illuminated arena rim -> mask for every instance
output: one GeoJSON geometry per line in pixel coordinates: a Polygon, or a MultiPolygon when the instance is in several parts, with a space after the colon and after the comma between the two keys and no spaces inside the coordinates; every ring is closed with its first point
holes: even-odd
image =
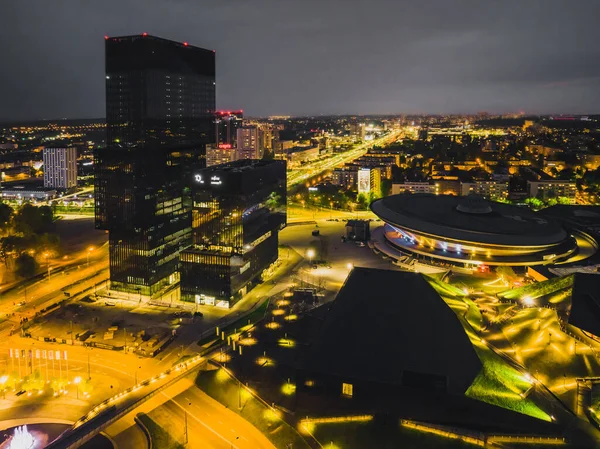
{"type": "Polygon", "coordinates": [[[387,243],[402,253],[422,259],[427,259],[469,267],[477,265],[532,265],[549,264],[565,260],[575,254],[578,248],[575,238],[556,222],[542,217],[527,209],[486,200],[476,196],[460,197],[448,195],[416,194],[404,193],[383,198],[372,203],[371,210],[385,222],[384,233],[387,243]]]}

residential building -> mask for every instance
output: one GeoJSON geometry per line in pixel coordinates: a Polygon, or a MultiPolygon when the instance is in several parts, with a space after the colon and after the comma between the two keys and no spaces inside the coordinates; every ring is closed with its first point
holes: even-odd
{"type": "Polygon", "coordinates": [[[64,148],[43,148],[43,161],[44,183],[44,188],[62,189],[66,190],[77,186],[77,149],[74,147],[68,147],[64,148]]]}
{"type": "Polygon", "coordinates": [[[245,126],[237,129],[237,147],[235,160],[248,159],[261,159],[264,152],[264,138],[262,129],[256,125],[252,125],[250,126],[245,126]]]}
{"type": "Polygon", "coordinates": [[[332,172],[331,179],[331,183],[335,185],[339,186],[345,189],[350,189],[356,186],[357,182],[358,172],[358,167],[345,167],[343,168],[335,168],[332,172]]]}
{"type": "Polygon", "coordinates": [[[566,197],[572,205],[576,203],[576,197],[577,189],[576,182],[565,180],[542,180],[540,181],[527,181],[527,186],[528,196],[532,198],[537,198],[545,201],[551,198],[566,197]]]}
{"type": "Polygon", "coordinates": [[[357,177],[358,189],[358,194],[365,194],[374,193],[379,196],[381,192],[381,172],[379,168],[359,168],[357,177]]]}
{"type": "Polygon", "coordinates": [[[402,183],[393,183],[391,191],[392,195],[403,193],[423,193],[434,194],[439,193],[436,188],[435,184],[428,181],[406,181],[402,183]]]}

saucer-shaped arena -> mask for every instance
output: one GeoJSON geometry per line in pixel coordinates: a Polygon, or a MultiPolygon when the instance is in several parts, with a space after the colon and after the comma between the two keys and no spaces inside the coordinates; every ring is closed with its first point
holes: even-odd
{"type": "Polygon", "coordinates": [[[405,193],[386,197],[371,203],[371,210],[385,222],[384,233],[387,243],[402,253],[422,259],[450,263],[466,267],[477,265],[537,265],[554,263],[568,258],[577,252],[577,241],[556,222],[538,215],[528,209],[486,200],[476,196],[460,197],[446,195],[414,194],[405,193]]]}

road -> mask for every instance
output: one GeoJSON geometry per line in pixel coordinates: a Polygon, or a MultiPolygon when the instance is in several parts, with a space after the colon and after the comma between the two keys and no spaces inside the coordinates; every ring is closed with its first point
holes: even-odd
{"type": "Polygon", "coordinates": [[[160,421],[167,419],[175,434],[179,433],[180,435],[185,433],[185,415],[187,412],[188,442],[187,447],[201,449],[258,449],[262,448],[274,449],[273,444],[253,426],[234,412],[226,408],[194,386],[179,394],[152,412],[151,416],[160,421]]]}
{"type": "Polygon", "coordinates": [[[300,168],[288,171],[287,178],[287,182],[288,188],[301,183],[312,177],[316,176],[326,171],[351,161],[365,154],[368,150],[377,145],[384,145],[399,138],[402,134],[402,130],[396,130],[378,139],[360,144],[351,150],[341,153],[333,155],[325,159],[320,159],[305,165],[300,168]]]}

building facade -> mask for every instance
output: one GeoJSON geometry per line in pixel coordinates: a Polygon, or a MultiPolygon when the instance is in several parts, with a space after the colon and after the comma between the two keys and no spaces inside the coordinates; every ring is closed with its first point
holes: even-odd
{"type": "Polygon", "coordinates": [[[233,148],[231,144],[223,144],[213,144],[207,145],[206,152],[206,167],[222,164],[228,163],[233,161],[235,156],[235,148],[233,148]]]}
{"type": "Polygon", "coordinates": [[[229,145],[229,148],[235,148],[237,144],[237,130],[242,126],[243,118],[243,111],[217,111],[216,113],[215,122],[216,146],[229,145]]]}
{"type": "Polygon", "coordinates": [[[537,198],[546,201],[551,198],[565,197],[569,200],[570,204],[576,204],[576,199],[577,187],[575,182],[564,180],[546,180],[542,181],[528,181],[527,184],[528,195],[532,198],[537,198]]]}
{"type": "Polygon", "coordinates": [[[263,133],[260,127],[254,125],[252,126],[247,126],[237,129],[237,147],[235,160],[252,159],[261,159],[264,151],[264,140],[263,133]]]}
{"type": "Polygon", "coordinates": [[[278,259],[278,232],[286,223],[286,163],[282,161],[240,160],[196,171],[193,176],[192,196],[193,200],[193,245],[181,253],[181,298],[185,301],[227,308],[234,304],[251,286],[261,273],[278,259]]]}
{"type": "Polygon", "coordinates": [[[106,38],[106,94],[107,146],[95,152],[95,212],[96,228],[108,230],[111,289],[152,295],[178,280],[179,252],[192,243],[191,215],[191,199],[189,195],[189,175],[195,168],[205,166],[205,145],[214,141],[215,81],[215,55],[213,51],[144,34],[135,36],[106,38]]]}
{"type": "Polygon", "coordinates": [[[44,188],[63,189],[69,189],[77,186],[77,149],[74,147],[68,147],[66,148],[44,148],[43,153],[43,161],[44,183],[44,188]]]}

